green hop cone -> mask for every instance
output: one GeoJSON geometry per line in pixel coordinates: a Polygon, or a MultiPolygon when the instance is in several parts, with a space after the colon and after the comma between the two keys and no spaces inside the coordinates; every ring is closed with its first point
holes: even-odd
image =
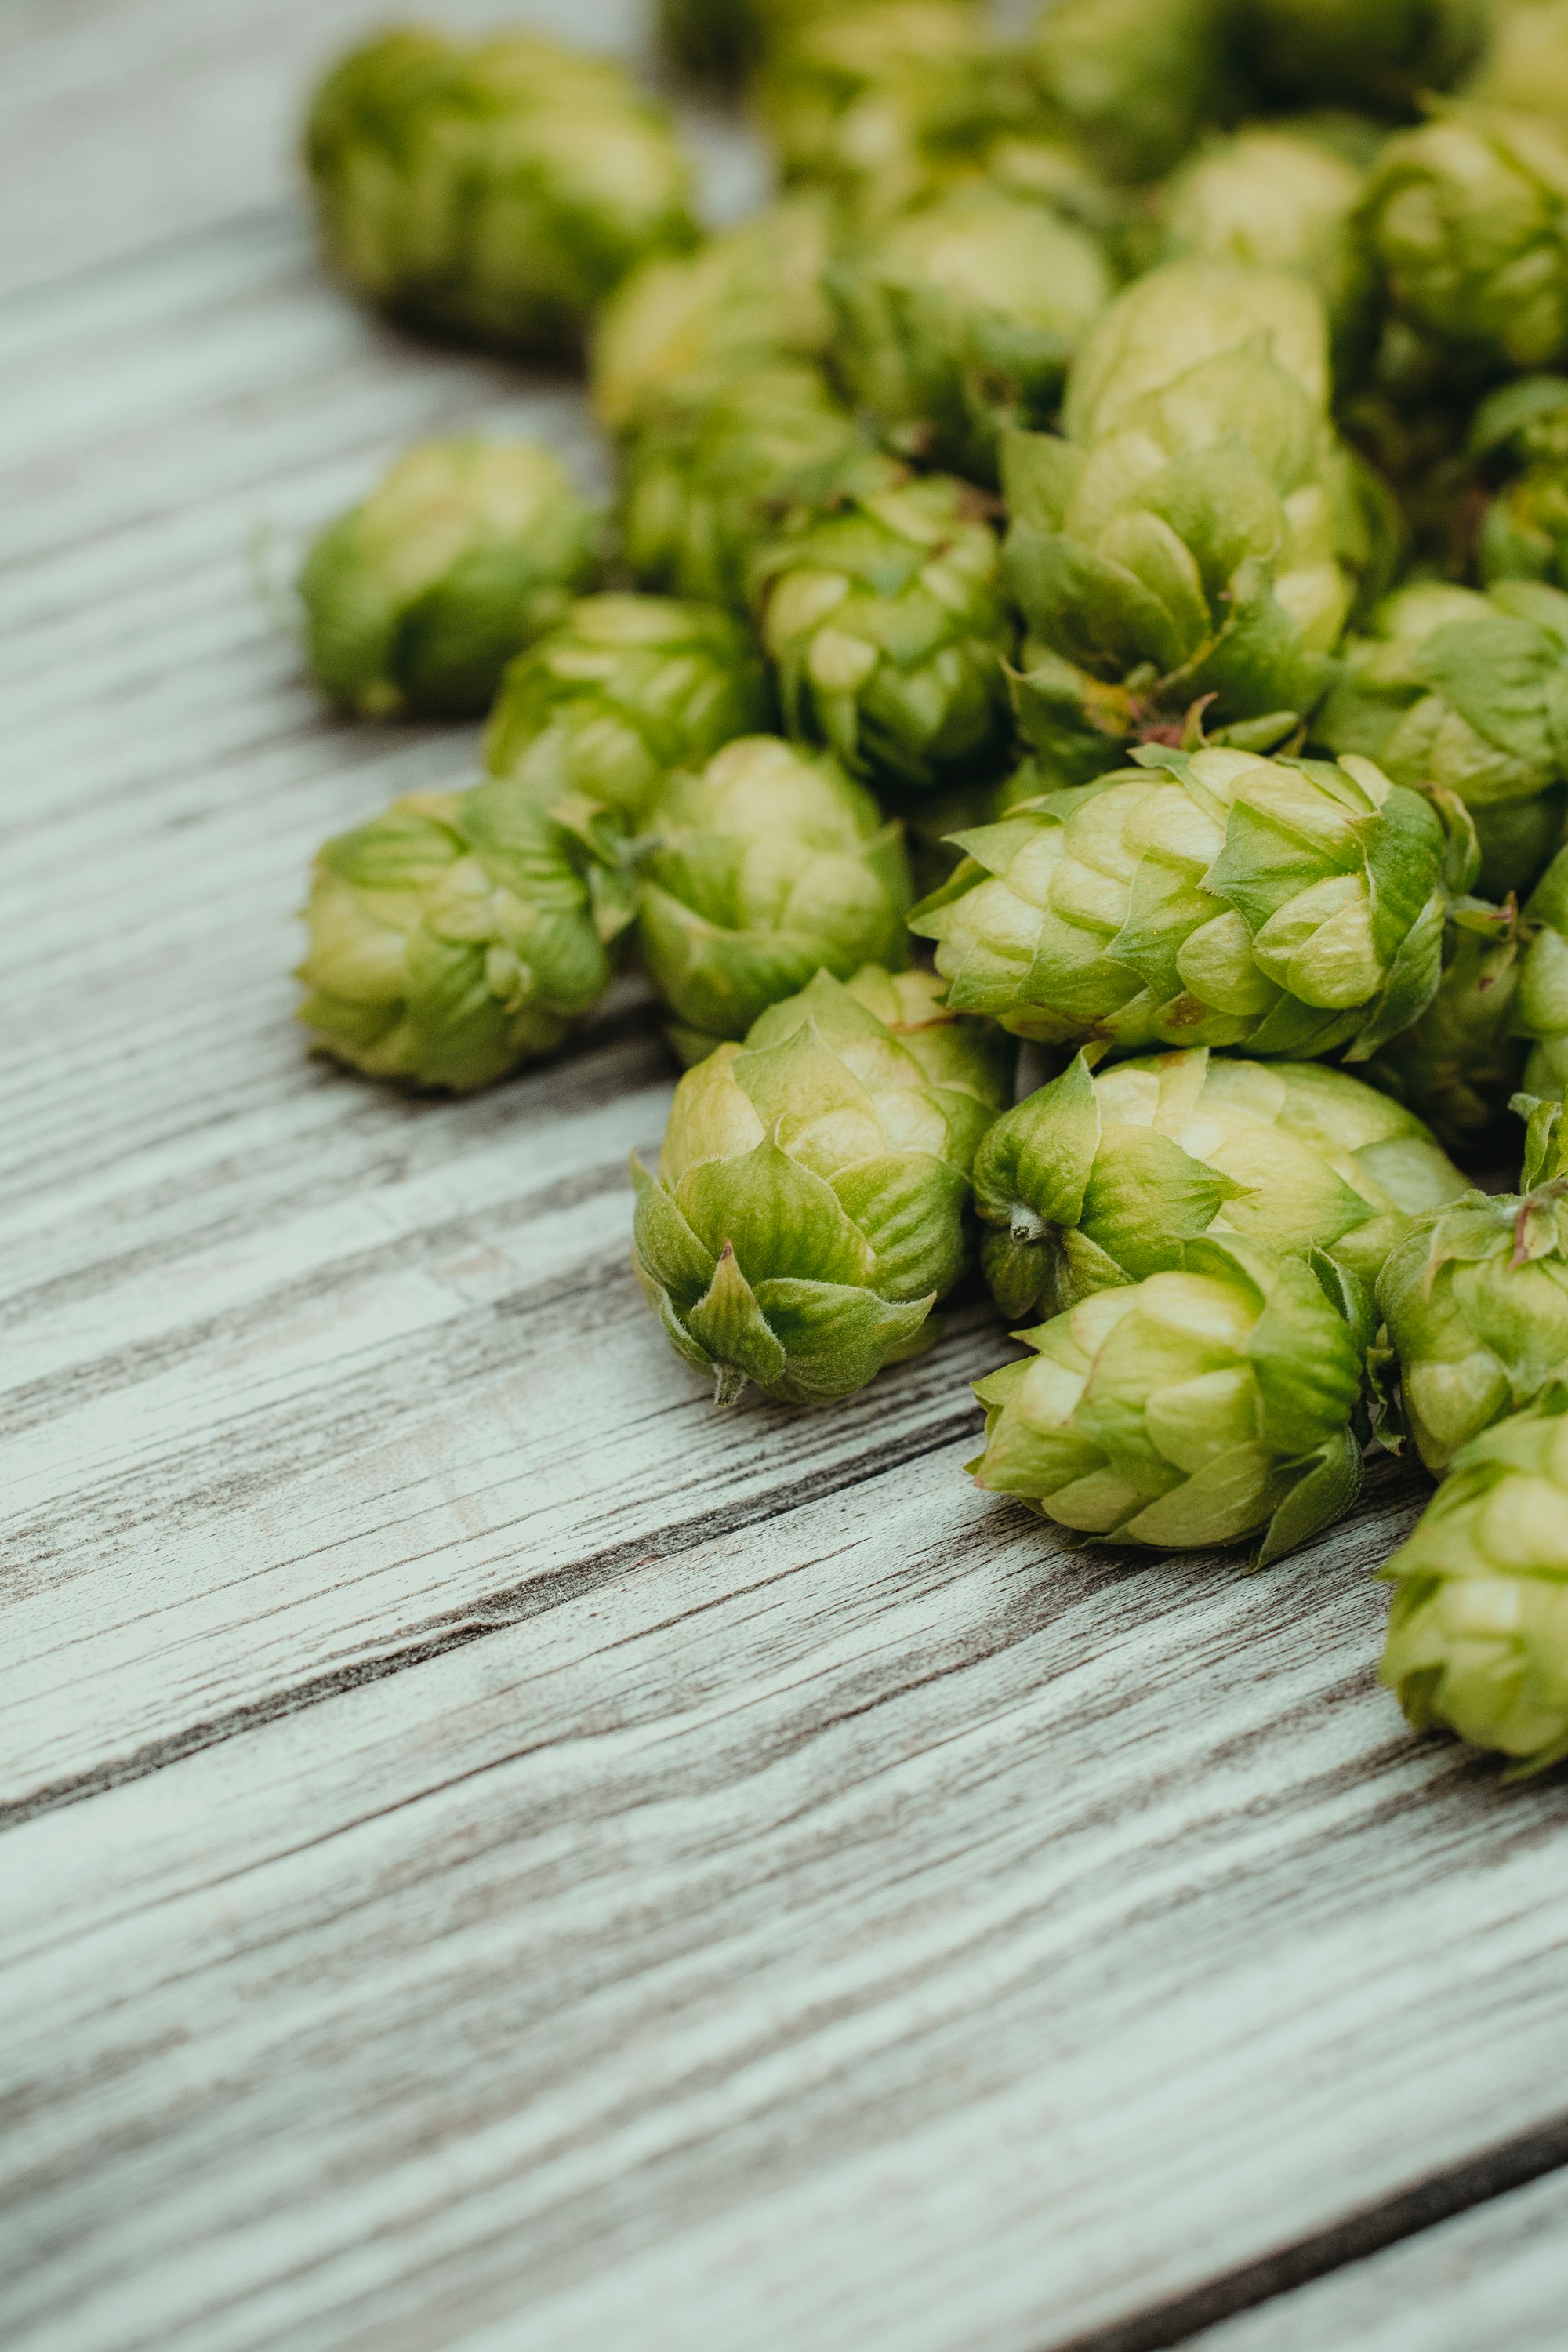
{"type": "Polygon", "coordinates": [[[1411,1231],[1413,1216],[1457,1198],[1467,1187],[1422,1122],[1366,1084],[1319,1064],[1233,1061],[1196,1049],[1121,1063],[1093,1076],[1085,1057],[997,1120],[980,1148],[973,1172],[976,1209],[985,1227],[981,1265],[999,1307],[1009,1319],[1062,1311],[1089,1295],[1182,1266],[1184,1244],[1208,1233],[1301,1257],[1321,1247],[1370,1294],[1390,1250],[1411,1231]]]}
{"type": "Polygon", "coordinates": [[[1554,856],[1525,906],[1520,928],[1522,953],[1512,1009],[1512,1033],[1526,1042],[1529,1055],[1521,1082],[1530,1097],[1550,1098],[1559,1097],[1568,1086],[1568,849],[1554,856]]]}
{"type": "Polygon", "coordinates": [[[1440,1727],[1513,1759],[1514,1776],[1547,1769],[1568,1753],[1568,1389],[1558,1382],[1535,1403],[1470,1441],[1455,1458],[1448,1477],[1384,1572],[1396,1586],[1380,1679],[1397,1694],[1410,1725],[1420,1732],[1440,1727]]]}
{"type": "Polygon", "coordinates": [[[1377,1302],[1398,1367],[1402,1419],[1428,1470],[1440,1476],[1468,1441],[1534,1400],[1568,1361],[1568,1192],[1557,1136],[1532,1098],[1521,1096],[1514,1107],[1533,1116],[1523,1193],[1496,1196],[1475,1193],[1428,1218],[1393,1253],[1377,1286],[1377,1302]]]}
{"type": "Polygon", "coordinates": [[[309,949],[300,974],[308,992],[298,1015],[332,1057],[373,1076],[464,1093],[503,1077],[527,1060],[551,1051],[603,992],[612,974],[606,948],[633,911],[613,832],[589,824],[579,830],[524,790],[495,779],[462,793],[407,795],[356,831],[327,842],[317,859],[308,915],[309,949]]]}
{"type": "Polygon", "coordinates": [[[757,1019],[742,1045],[724,1044],[679,1083],[655,1181],[636,1163],[635,1264],[645,1290],[678,1354],[714,1376],[718,1402],[731,1402],[747,1380],[779,1402],[826,1403],[853,1393],[887,1363],[927,1342],[931,1308],[959,1277],[967,1261],[968,1171],[977,1141],[1008,1092],[1008,1061],[995,1033],[942,1010],[931,975],[866,968],[843,985],[825,971],[757,1019]]]}
{"type": "Polygon", "coordinates": [[[942,466],[994,487],[1002,425],[1044,425],[1058,406],[1067,362],[1114,291],[1110,268],[1094,237],[1040,205],[982,186],[961,189],[868,232],[847,245],[826,274],[840,331],[834,347],[835,363],[853,401],[876,419],[889,445],[905,456],[942,466]]]}
{"type": "Polygon", "coordinates": [[[1016,1496],[1082,1540],[1200,1550],[1259,1536],[1257,1564],[1270,1562],[1309,1540],[1349,1507],[1360,1488],[1361,1450],[1352,1423],[1360,1400],[1367,1328],[1346,1323],[1361,1303],[1342,1291],[1333,1273],[1236,1241],[1202,1238],[1185,1243],[1179,1265],[1131,1286],[1100,1291],[1022,1338],[1035,1352],[976,1384],[988,1417],[984,1452],[970,1467],[982,1487],[1016,1496]]]}
{"type": "Polygon", "coordinates": [[[1224,37],[1223,10],[1215,0],[1050,0],[1037,21],[1030,57],[1042,90],[1108,172],[1121,181],[1141,183],[1160,177],[1181,158],[1205,124],[1229,116],[1233,96],[1224,37]]]}
{"type": "Polygon", "coordinates": [[[1471,1164],[1496,1165],[1497,1126],[1521,1082],[1527,1051],[1518,1034],[1519,995],[1528,942],[1513,902],[1499,908],[1473,899],[1460,904],[1450,917],[1443,977],[1431,1003],[1412,1029],[1394,1037],[1368,1066],[1368,1076],[1378,1087],[1426,1119],[1444,1144],[1471,1164]]]}
{"type": "Polygon", "coordinates": [[[1308,286],[1284,274],[1188,261],[1155,270],[1123,292],[1088,338],[1069,373],[1063,418],[1068,438],[1009,434],[1004,446],[1004,488],[1010,514],[1005,574],[1035,637],[1091,677],[1126,688],[1148,726],[1179,724],[1194,701],[1212,697],[1215,723],[1279,719],[1279,734],[1312,708],[1330,679],[1330,658],[1363,582],[1389,563],[1392,525],[1384,494],[1336,439],[1327,417],[1326,333],[1321,306],[1308,286]]]}
{"type": "Polygon", "coordinates": [[[1191,754],[1149,746],[1131,769],[1014,809],[1004,821],[960,837],[967,856],[948,884],[913,911],[911,928],[937,942],[936,961],[957,1009],[988,1013],[1018,1034],[1054,1045],[1101,1040],[1124,1054],[1166,1045],[1243,1046],[1254,1055],[1304,1059],[1336,1052],[1359,1061],[1418,1018],[1438,985],[1445,911],[1467,884],[1475,849],[1468,827],[1451,836],[1435,803],[1388,782],[1372,763],[1267,761],[1237,750],[1209,748],[1191,754]]]}
{"type": "Polygon", "coordinates": [[[879,0],[879,5],[826,10],[798,25],[778,43],[758,86],[762,119],[785,180],[825,188],[853,215],[890,215],[932,193],[962,163],[985,161],[988,148],[1006,131],[1039,128],[1038,102],[986,27],[983,11],[954,0],[879,0]]]}
{"type": "Polygon", "coordinates": [[[844,497],[826,509],[801,509],[753,560],[751,586],[764,648],[774,665],[786,728],[798,740],[829,746],[850,772],[889,792],[929,792],[1000,769],[1013,735],[1005,667],[1015,635],[999,588],[999,546],[978,494],[952,478],[931,476],[844,497]]]}
{"type": "Polygon", "coordinates": [[[742,81],[758,62],[764,50],[766,11],[753,0],[656,0],[656,26],[659,53],[679,70],[696,79],[731,85],[742,81]]]}
{"type": "Polygon", "coordinates": [[[1497,485],[1483,511],[1478,551],[1481,577],[1487,582],[1533,581],[1568,588],[1568,381],[1549,375],[1520,378],[1503,386],[1480,404],[1470,428],[1468,454],[1485,478],[1497,485]]]}
{"type": "Polygon", "coordinates": [[[1368,755],[1399,784],[1431,784],[1453,792],[1472,813],[1481,849],[1480,887],[1492,898],[1531,888],[1561,836],[1568,772],[1568,595],[1533,582],[1504,582],[1484,595],[1431,581],[1403,589],[1376,608],[1364,638],[1347,645],[1335,684],[1313,721],[1313,738],[1333,751],[1368,755]]]}
{"type": "Polygon", "coordinates": [[[384,34],[343,58],[321,85],[310,111],[304,148],[326,249],[338,273],[367,299],[418,328],[496,348],[556,354],[577,350],[589,313],[646,255],[691,245],[698,235],[689,210],[691,173],[662,111],[639,97],[620,67],[526,35],[506,35],[465,47],[422,31],[384,34]]]}
{"type": "Polygon", "coordinates": [[[816,361],[826,354],[832,333],[831,313],[819,282],[830,251],[830,215],[825,201],[811,193],[796,193],[686,256],[655,256],[616,288],[595,320],[591,353],[591,388],[595,409],[605,429],[621,436],[639,429],[693,379],[743,378],[755,370],[785,361],[816,361]]]}
{"type": "Polygon", "coordinates": [[[1258,267],[1300,277],[1324,305],[1341,377],[1364,357],[1374,325],[1377,285],[1357,217],[1365,187],[1366,172],[1310,129],[1257,125],[1210,143],[1174,175],[1163,194],[1160,240],[1165,260],[1194,258],[1258,267]]]}
{"type": "Polygon", "coordinates": [[[1563,0],[1509,0],[1509,4],[1495,10],[1489,42],[1479,68],[1464,83],[1465,94],[1489,106],[1543,113],[1561,122],[1568,122],[1568,8],[1563,0]]]}
{"type": "Polygon", "coordinates": [[[1453,102],[1425,125],[1390,140],[1373,173],[1365,213],[1368,235],[1396,317],[1442,353],[1459,374],[1549,366],[1568,354],[1568,134],[1543,117],[1453,102]]]}
{"type": "Polygon", "coordinates": [[[631,446],[623,481],[621,523],[624,555],[642,586],[745,609],[750,564],[794,507],[830,499],[842,488],[875,485],[886,468],[857,422],[833,395],[819,371],[804,365],[781,363],[730,377],[694,380],[685,399],[671,396],[662,413],[631,446]]]}
{"type": "Polygon", "coordinates": [[[1276,102],[1369,108],[1386,114],[1408,114],[1428,93],[1450,87],[1480,54],[1490,25],[1488,0],[1238,0],[1231,30],[1237,51],[1250,78],[1276,102]]]}
{"type": "Polygon", "coordinates": [[[466,718],[486,710],[506,661],[560,619],[596,569],[595,521],[556,458],[542,446],[475,440],[426,443],[405,453],[369,499],[334,521],[315,541],[299,580],[310,667],[333,702],[363,718],[466,718]]]}
{"type": "Polygon", "coordinates": [[[702,764],[726,743],[768,724],[772,696],[754,638],[742,623],[714,607],[644,596],[607,594],[580,601],[563,625],[515,660],[505,675],[485,740],[485,763],[492,774],[512,778],[552,804],[566,798],[606,805],[636,826],[644,822],[667,778],[677,770],[702,764]]]}
{"type": "Polygon", "coordinates": [[[802,989],[819,968],[845,980],[865,962],[900,966],[908,961],[904,918],[911,894],[900,826],[884,824],[871,798],[828,758],[808,756],[773,737],[753,736],[730,744],[701,772],[672,776],[652,814],[652,848],[644,860],[639,939],[649,978],[672,1013],[671,1045],[685,1062],[698,1061],[722,1040],[742,1039],[768,1007],[802,989]]]}

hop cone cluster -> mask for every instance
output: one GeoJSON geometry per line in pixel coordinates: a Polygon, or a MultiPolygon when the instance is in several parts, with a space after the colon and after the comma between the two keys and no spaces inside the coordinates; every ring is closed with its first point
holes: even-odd
{"type": "Polygon", "coordinates": [[[427,32],[385,33],[346,57],[321,85],[306,128],[306,158],[327,250],[341,277],[369,300],[418,327],[501,349],[558,353],[579,346],[591,309],[645,256],[694,242],[689,170],[661,112],[639,97],[619,67],[523,34],[503,36],[464,47],[427,32]]]}
{"type": "Polygon", "coordinates": [[[1246,1046],[1252,1054],[1299,1058],[1337,1052],[1363,1060],[1419,1016],[1438,986],[1444,921],[1453,887],[1468,877],[1431,801],[1389,782],[1367,761],[1273,762],[1225,748],[1185,753],[1150,747],[1132,768],[1016,808],[999,823],[960,836],[966,856],[948,884],[916,908],[910,926],[931,940],[954,1006],[990,1014],[1018,1034],[1055,1044],[1100,1040],[1127,1054],[1163,1045],[1246,1046]]]}
{"type": "Polygon", "coordinates": [[[960,1276],[967,1254],[968,1169],[980,1137],[1005,1097],[1008,1075],[994,1034],[942,1008],[929,976],[868,968],[842,984],[823,971],[801,992],[763,1013],[741,1045],[725,1044],[680,1081],[655,1180],[636,1164],[635,1265],[673,1347],[687,1361],[714,1373],[719,1401],[731,1402],[747,1380],[777,1402],[822,1403],[851,1394],[887,1363],[925,1343],[931,1307],[960,1276]]]}
{"type": "Polygon", "coordinates": [[[900,966],[908,960],[904,919],[911,893],[899,826],[884,823],[873,800],[828,757],[812,757],[773,737],[751,737],[731,743],[700,773],[678,773],[668,781],[650,817],[652,848],[644,864],[640,904],[640,944],[649,977],[673,1015],[670,1040],[682,1061],[695,1062],[721,1041],[743,1038],[768,1006],[803,989],[818,970],[845,980],[865,962],[900,966]]]}
{"type": "Polygon", "coordinates": [[[1421,1213],[1456,1200],[1467,1188],[1423,1123],[1383,1094],[1342,1072],[1310,1063],[1261,1063],[1191,1050],[1119,1063],[1096,1076],[1080,1054],[1063,1074],[996,1120],[974,1162],[975,1206],[985,1225],[981,1265],[1002,1313],[1015,1321],[1037,1310],[1057,1313],[1098,1292],[1181,1267],[1185,1243],[1209,1234],[1302,1257],[1321,1249],[1370,1293],[1390,1253],[1421,1213]]]}
{"type": "Polygon", "coordinates": [[[1542,1770],[1568,1754],[1568,1390],[1559,1382],[1545,1390],[1535,1404],[1475,1437],[1455,1456],[1448,1477],[1385,1572],[1396,1588],[1381,1679],[1395,1691],[1414,1728],[1447,1727],[1479,1747],[1500,1751],[1523,1770],[1542,1770]]]}
{"type": "Polygon", "coordinates": [[[987,1415],[986,1447],[971,1468],[981,1486],[1017,1497],[1080,1538],[1173,1549],[1205,1549],[1257,1536],[1259,1565],[1304,1542],[1345,1510],[1360,1487],[1361,1447],[1352,1425],[1360,1397],[1365,1331],[1352,1332],[1332,1291],[1309,1265],[1242,1244],[1206,1238],[1185,1243],[1179,1268],[1095,1294],[1023,1338],[1034,1352],[976,1385],[987,1415]]]}

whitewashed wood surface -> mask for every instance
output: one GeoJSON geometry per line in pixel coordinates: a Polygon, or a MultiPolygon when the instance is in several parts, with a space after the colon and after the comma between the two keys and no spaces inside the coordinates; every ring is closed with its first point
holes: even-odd
{"type": "MultiPolygon", "coordinates": [[[[978,1421],[964,1386],[1005,1344],[976,1309],[929,1356],[833,1413],[714,1412],[647,1318],[627,1265],[626,1153],[657,1144],[671,1076],[635,981],[558,1062],[460,1107],[397,1101],[309,1060],[290,1021],[301,880],[313,843],[403,789],[462,774],[470,734],[350,729],[323,717],[257,583],[415,433],[464,423],[545,432],[592,482],[604,467],[574,385],[408,344],[355,313],[320,277],[287,165],[292,111],[310,72],[374,11],[354,0],[16,0],[0,18],[0,963],[4,1641],[0,1642],[0,2339],[10,2352],[584,2352],[593,2346],[1121,2352],[1196,2338],[1218,2351],[1545,2346],[1568,2279],[1556,2167],[1568,2158],[1568,1790],[1510,1790],[1447,1745],[1413,1741],[1373,1677],[1384,1605],[1370,1576],[1415,1508],[1411,1474],[1384,1465],[1355,1523],[1262,1579],[1226,1558],[1143,1567],[1075,1558],[961,1475],[978,1421]]],[[[697,124],[716,209],[743,205],[757,166],[732,126],[697,124]]],[[[636,10],[554,1],[532,18],[635,48],[636,10]]]]}

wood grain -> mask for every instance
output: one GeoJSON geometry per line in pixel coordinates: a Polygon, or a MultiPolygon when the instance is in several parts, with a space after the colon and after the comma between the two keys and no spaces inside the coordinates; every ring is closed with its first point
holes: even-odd
{"type": "MultiPolygon", "coordinates": [[[[1420,1481],[1384,1464],[1356,1521],[1279,1571],[1081,1559],[962,1476],[977,1419],[964,1385],[1007,1346],[987,1313],[963,1307],[939,1348],[832,1413],[714,1412],[647,1318],[626,1265],[628,1151],[656,1147],[672,1079],[646,991],[629,976],[560,1059],[471,1104],[395,1100],[310,1060],[290,1021],[301,882],[314,843],[401,791],[464,775],[472,731],[351,729],[324,718],[258,586],[411,436],[463,425],[542,433],[596,486],[606,466],[574,384],[401,341],[326,284],[289,195],[288,130],[306,71],[372,12],[355,1],[244,0],[216,17],[183,0],[14,6],[0,27],[0,358],[8,395],[0,459],[0,1801],[1,2337],[9,2352],[464,2352],[713,2343],[887,2352],[1155,2344],[1364,2242],[1368,2222],[1490,2195],[1483,2151],[1563,2128],[1568,1790],[1509,1790],[1451,1746],[1411,1741],[1373,1676],[1384,1605],[1370,1575],[1412,1516],[1420,1481]]],[[[1449,2240],[1443,2231],[1228,2326],[1375,2325],[1449,2240]]],[[[1543,2270],[1502,2201],[1484,2292],[1526,2324],[1543,2270]]],[[[753,152],[711,120],[701,130],[720,208],[759,178],[753,152]]],[[[603,46],[635,46],[636,12],[551,8],[603,46]]]]}

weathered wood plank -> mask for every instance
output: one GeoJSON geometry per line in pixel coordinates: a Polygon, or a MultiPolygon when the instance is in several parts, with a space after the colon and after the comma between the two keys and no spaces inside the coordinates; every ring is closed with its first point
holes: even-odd
{"type": "Polygon", "coordinates": [[[952,1448],[787,1516],[610,1580],[468,1648],[11,1833],[0,1986],[11,2074],[4,2208],[34,2252],[0,2292],[5,2339],[19,2352],[462,2346],[577,2345],[706,2343],[1045,2350],[1271,2251],[1551,2113],[1568,2062],[1559,1965],[1568,1899],[1568,1790],[1505,1791],[1447,1748],[1400,1738],[1369,1669],[1383,1605],[1365,1571],[1410,1507],[1390,1500],[1355,1532],[1265,1578],[1205,1561],[1138,1572],[1062,1554],[1039,1528],[967,1490],[952,1448]]]}
{"type": "Polygon", "coordinates": [[[1564,2300],[1568,2286],[1568,2180],[1557,2174],[1265,2307],[1190,2339],[1191,2352],[1323,2352],[1330,2347],[1354,2347],[1354,2352],[1477,2352],[1482,2346],[1508,2352],[1558,2352],[1564,2340],[1564,2300]]]}

